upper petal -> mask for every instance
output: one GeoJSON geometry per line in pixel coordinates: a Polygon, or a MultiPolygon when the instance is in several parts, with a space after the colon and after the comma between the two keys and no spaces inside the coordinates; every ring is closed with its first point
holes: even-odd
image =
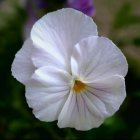
{"type": "Polygon", "coordinates": [[[65,69],[69,70],[70,66],[68,63],[71,55],[72,49],[73,51],[73,46],[77,43],[82,39],[89,36],[93,35],[97,35],[97,28],[95,24],[91,18],[76,10],[69,8],[65,8],[54,12],[49,13],[35,23],[32,29],[31,33],[31,37],[36,47],[46,49],[46,52],[51,55],[56,57],[58,61],[65,65],[65,69]]]}
{"type": "Polygon", "coordinates": [[[31,39],[27,39],[20,50],[19,50],[15,56],[14,60],[12,64],[12,70],[11,68],[12,74],[16,79],[22,83],[24,83],[29,80],[35,69],[35,68],[31,60],[31,54],[33,49],[33,45],[31,39]]]}
{"type": "Polygon", "coordinates": [[[91,81],[94,79],[96,79],[104,76],[106,77],[110,75],[114,75],[116,74],[120,75],[125,76],[128,70],[128,65],[125,57],[120,50],[121,49],[118,49],[114,43],[108,39],[104,37],[92,36],[94,37],[89,37],[81,41],[75,46],[71,59],[71,63],[72,73],[76,75],[79,75],[84,78],[85,81],[91,81]]]}
{"type": "Polygon", "coordinates": [[[34,49],[33,49],[31,58],[34,65],[38,68],[45,66],[54,66],[60,69],[66,70],[64,69],[66,69],[64,61],[64,58],[59,57],[59,53],[58,55],[57,51],[54,50],[54,54],[50,54],[45,48],[40,48],[34,47],[34,49]]]}
{"type": "Polygon", "coordinates": [[[98,51],[100,51],[98,47],[97,46],[98,40],[98,36],[93,36],[88,38],[87,38],[81,41],[75,45],[71,58],[71,66],[72,74],[79,77],[84,77],[86,74],[86,72],[89,68],[90,67],[94,65],[96,65],[97,61],[96,62],[95,57],[96,59],[100,59],[99,56],[98,51]]]}

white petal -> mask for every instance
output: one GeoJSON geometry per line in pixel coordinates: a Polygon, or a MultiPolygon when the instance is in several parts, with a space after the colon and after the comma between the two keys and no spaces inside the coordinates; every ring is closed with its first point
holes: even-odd
{"type": "Polygon", "coordinates": [[[47,66],[46,67],[42,67],[36,70],[34,74],[32,75],[32,79],[28,82],[26,84],[26,96],[28,105],[33,109],[33,112],[35,116],[39,119],[43,121],[50,121],[57,120],[60,112],[67,98],[67,96],[70,90],[71,81],[72,79],[70,75],[66,72],[62,70],[55,67],[51,67],[47,66]]]}
{"type": "Polygon", "coordinates": [[[88,101],[92,103],[90,104],[91,103],[87,103],[87,106],[89,106],[89,111],[91,108],[91,113],[92,111],[94,115],[95,113],[95,116],[97,116],[101,118],[107,117],[108,115],[107,111],[105,107],[105,104],[100,100],[101,99],[97,97],[99,96],[96,96],[89,91],[85,91],[85,94],[83,95],[85,99],[87,96],[88,101]],[[94,108],[94,113],[93,111],[94,108]]]}
{"type": "Polygon", "coordinates": [[[123,77],[121,76],[116,75],[106,78],[104,78],[96,80],[93,82],[92,83],[88,83],[88,87],[87,90],[88,90],[93,94],[95,95],[105,104],[107,112],[111,115],[117,111],[124,100],[126,96],[125,86],[125,82],[123,77]]]}
{"type": "Polygon", "coordinates": [[[61,57],[57,57],[57,53],[54,49],[55,56],[53,53],[53,55],[49,53],[47,52],[49,51],[45,51],[47,50],[43,48],[39,48],[35,47],[32,54],[32,58],[31,58],[33,63],[37,68],[45,66],[54,66],[61,69],[66,69],[64,62],[64,58],[60,59],[59,58],[61,57]]]}
{"type": "Polygon", "coordinates": [[[102,124],[106,117],[108,117],[108,113],[106,111],[104,103],[102,101],[92,94],[90,92],[86,91],[86,92],[82,94],[85,104],[85,111],[86,117],[84,121],[83,119],[84,125],[82,126],[83,128],[83,130],[88,130],[92,128],[96,128],[100,126],[102,124]]]}
{"type": "Polygon", "coordinates": [[[79,75],[84,78],[85,81],[92,81],[93,79],[97,79],[104,76],[104,77],[108,77],[110,75],[114,75],[116,74],[124,76],[126,75],[128,69],[128,65],[124,55],[122,53],[109,39],[103,37],[91,36],[93,37],[89,37],[79,42],[75,47],[73,51],[73,54],[71,58],[71,63],[72,73],[78,75],[79,75]]]}
{"type": "Polygon", "coordinates": [[[78,129],[77,126],[77,124],[81,123],[79,121],[78,106],[77,108],[76,94],[75,94],[71,91],[68,98],[65,103],[60,114],[58,118],[58,125],[60,128],[69,127],[73,127],[77,129],[78,129]]]}
{"type": "Polygon", "coordinates": [[[99,48],[97,46],[98,40],[98,36],[94,36],[84,39],[77,44],[76,44],[71,57],[71,64],[72,74],[79,77],[84,77],[86,75],[86,71],[88,72],[91,66],[92,66],[96,65],[97,61],[95,61],[95,58],[98,58],[99,60],[100,55],[98,54],[101,54],[97,52],[99,52],[99,48]]]}
{"type": "Polygon", "coordinates": [[[58,116],[67,98],[67,94],[69,93],[69,87],[65,86],[53,87],[47,87],[36,81],[32,80],[27,83],[26,84],[26,97],[28,105],[33,109],[33,112],[36,117],[37,118],[43,121],[53,121],[58,119],[58,116]]]}
{"type": "Polygon", "coordinates": [[[108,115],[106,111],[104,103],[100,101],[97,97],[92,94],[88,92],[84,92],[79,94],[76,94],[71,91],[71,92],[66,102],[63,107],[58,119],[58,126],[61,128],[68,127],[72,127],[78,130],[88,130],[92,128],[97,127],[102,123],[105,117],[106,116],[108,115]]]}
{"type": "Polygon", "coordinates": [[[22,47],[17,53],[13,62],[12,67],[12,74],[16,79],[22,83],[24,83],[29,80],[31,76],[35,69],[35,68],[32,63],[31,58],[31,53],[33,49],[33,45],[31,40],[29,39],[27,40],[26,40],[22,47]]]}
{"type": "Polygon", "coordinates": [[[32,76],[32,80],[33,79],[39,82],[47,87],[52,86],[63,86],[65,85],[70,86],[72,81],[71,75],[65,71],[62,70],[55,67],[47,66],[43,66],[45,67],[42,67],[36,70],[32,76]]]}
{"type": "Polygon", "coordinates": [[[56,57],[58,62],[59,62],[66,65],[65,68],[65,69],[69,70],[70,68],[69,61],[73,48],[73,46],[77,43],[82,39],[89,36],[93,35],[97,35],[97,28],[95,24],[91,18],[76,10],[69,8],[65,8],[54,12],[49,13],[42,18],[38,21],[35,24],[32,29],[31,33],[31,37],[36,47],[46,49],[46,52],[51,55],[56,57]]]}

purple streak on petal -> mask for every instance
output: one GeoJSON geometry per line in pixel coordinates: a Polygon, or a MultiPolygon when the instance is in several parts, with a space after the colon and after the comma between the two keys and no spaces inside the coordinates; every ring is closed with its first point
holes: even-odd
{"type": "Polygon", "coordinates": [[[93,4],[93,0],[68,0],[66,4],[66,7],[70,7],[78,10],[81,11],[89,16],[94,16],[95,12],[95,10],[93,4]]]}

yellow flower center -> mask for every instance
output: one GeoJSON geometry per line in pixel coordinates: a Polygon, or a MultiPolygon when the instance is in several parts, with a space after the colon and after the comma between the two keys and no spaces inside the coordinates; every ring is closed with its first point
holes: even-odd
{"type": "Polygon", "coordinates": [[[78,80],[75,80],[75,82],[73,88],[73,89],[75,93],[79,93],[83,90],[84,90],[86,86],[87,85],[78,80]]]}

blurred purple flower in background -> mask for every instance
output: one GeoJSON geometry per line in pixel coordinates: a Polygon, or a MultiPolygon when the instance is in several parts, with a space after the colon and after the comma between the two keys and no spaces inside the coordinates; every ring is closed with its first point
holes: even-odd
{"type": "Polygon", "coordinates": [[[90,17],[94,16],[95,12],[95,10],[93,4],[93,0],[67,0],[66,7],[70,7],[78,10],[88,15],[88,16],[92,16],[90,17]]]}
{"type": "Polygon", "coordinates": [[[33,0],[36,5],[38,8],[39,9],[46,9],[48,5],[47,2],[47,0],[33,0]]]}
{"type": "Polygon", "coordinates": [[[46,0],[26,0],[25,3],[25,9],[27,10],[28,18],[26,23],[25,24],[24,29],[23,33],[24,31],[24,37],[25,39],[29,37],[30,36],[30,32],[33,25],[38,19],[38,18],[42,16],[43,15],[38,15],[42,12],[40,11],[44,11],[46,10],[48,5],[46,0]]]}

